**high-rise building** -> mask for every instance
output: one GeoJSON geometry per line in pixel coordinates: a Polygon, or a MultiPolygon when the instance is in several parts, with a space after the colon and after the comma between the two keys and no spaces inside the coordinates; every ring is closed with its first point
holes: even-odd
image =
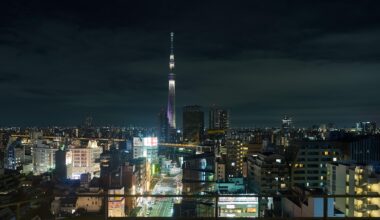
{"type": "Polygon", "coordinates": [[[357,123],[356,124],[356,131],[361,134],[367,135],[368,134],[374,134],[376,131],[376,122],[359,122],[357,123]]]}
{"type": "MultiPolygon", "coordinates": [[[[16,149],[19,148],[23,149],[20,140],[16,140],[13,142],[12,143],[11,140],[6,149],[5,160],[5,168],[12,170],[16,170],[18,168],[19,164],[17,163],[16,154],[16,149]]],[[[19,153],[18,153],[19,155],[21,154],[19,153]]]]}
{"type": "Polygon", "coordinates": [[[102,188],[116,187],[112,184],[116,181],[111,180],[114,173],[118,173],[118,169],[120,165],[120,154],[118,150],[113,146],[111,146],[110,150],[107,150],[103,152],[100,156],[100,181],[102,188]]]}
{"type": "Polygon", "coordinates": [[[8,141],[10,137],[10,135],[11,134],[7,133],[0,132],[0,175],[4,174],[4,169],[7,164],[5,163],[7,162],[6,155],[6,150],[8,141]]]}
{"type": "Polygon", "coordinates": [[[348,154],[346,159],[356,161],[354,162],[363,163],[370,163],[378,161],[380,161],[380,135],[368,135],[366,136],[361,136],[355,137],[351,140],[348,143],[348,147],[345,149],[348,149],[348,154]]]}
{"type": "Polygon", "coordinates": [[[247,144],[246,144],[239,140],[228,140],[226,144],[227,149],[227,153],[226,178],[235,177],[243,177],[243,174],[244,166],[246,163],[245,159],[246,159],[248,148],[247,144]]]}
{"type": "Polygon", "coordinates": [[[282,120],[282,128],[285,130],[287,130],[291,128],[292,124],[292,118],[291,118],[287,116],[285,116],[282,120]]]}
{"type": "Polygon", "coordinates": [[[327,163],[337,161],[341,159],[342,155],[341,147],[340,142],[322,141],[312,141],[307,140],[303,141],[298,141],[292,144],[290,150],[294,150],[294,158],[292,158],[291,173],[292,182],[293,186],[296,185],[309,188],[324,188],[326,184],[327,168],[326,169],[327,163]]]}
{"type": "Polygon", "coordinates": [[[176,128],[176,121],[175,100],[175,77],[174,70],[175,66],[174,53],[174,33],[172,32],[170,33],[171,41],[171,48],[169,62],[169,73],[168,78],[169,82],[168,89],[169,89],[168,93],[168,97],[167,114],[169,128],[174,129],[176,128]]]}
{"type": "Polygon", "coordinates": [[[226,165],[222,158],[221,157],[217,157],[215,163],[215,169],[216,181],[225,182],[226,180],[226,165]]]}
{"type": "Polygon", "coordinates": [[[55,172],[58,178],[62,180],[66,179],[67,177],[66,157],[66,152],[65,150],[61,148],[62,149],[57,150],[55,154],[55,172]]]}
{"type": "Polygon", "coordinates": [[[212,153],[205,153],[203,154],[198,154],[186,157],[182,166],[183,172],[182,183],[183,181],[183,191],[187,193],[193,193],[195,194],[199,192],[208,191],[213,191],[215,180],[214,182],[215,172],[215,155],[212,153]]]}
{"type": "Polygon", "coordinates": [[[229,114],[227,110],[215,107],[214,105],[210,110],[209,113],[209,129],[212,130],[227,130],[229,127],[229,114]]]}
{"type": "Polygon", "coordinates": [[[133,140],[133,159],[139,158],[142,157],[147,158],[147,161],[152,164],[154,163],[158,163],[158,144],[157,137],[146,137],[142,138],[138,137],[134,137],[133,140]]]}
{"type": "Polygon", "coordinates": [[[46,141],[38,140],[36,145],[33,149],[33,156],[34,174],[37,175],[47,172],[54,169],[55,167],[55,154],[58,149],[58,147],[56,146],[51,142],[46,141]]]}
{"type": "Polygon", "coordinates": [[[168,120],[166,111],[163,109],[161,109],[160,113],[158,115],[159,126],[158,129],[158,137],[160,142],[167,142],[168,132],[168,120]]]}
{"type": "Polygon", "coordinates": [[[200,106],[195,105],[193,106],[185,106],[183,109],[183,139],[185,142],[200,143],[202,140],[204,131],[204,114],[200,106]]]}
{"type": "Polygon", "coordinates": [[[288,166],[285,160],[284,156],[276,154],[270,153],[259,153],[259,154],[248,157],[248,185],[250,192],[253,192],[263,194],[275,194],[282,190],[284,190],[288,187],[289,179],[288,166]]]}
{"type": "Polygon", "coordinates": [[[327,190],[329,194],[336,195],[363,195],[363,197],[346,197],[335,198],[335,208],[344,213],[346,217],[380,217],[380,197],[369,198],[365,195],[375,195],[379,196],[380,188],[380,171],[378,166],[342,162],[335,162],[327,165],[327,190]]]}
{"type": "Polygon", "coordinates": [[[31,152],[32,144],[28,141],[21,140],[20,138],[10,138],[5,153],[5,163],[2,165],[5,165],[5,168],[12,170],[17,170],[23,173],[26,173],[33,172],[32,157],[31,152]]]}

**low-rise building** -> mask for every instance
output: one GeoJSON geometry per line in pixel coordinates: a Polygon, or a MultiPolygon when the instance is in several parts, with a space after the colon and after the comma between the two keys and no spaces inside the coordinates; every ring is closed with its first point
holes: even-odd
{"type": "MultiPolygon", "coordinates": [[[[324,217],[324,204],[323,191],[320,189],[310,189],[295,187],[283,194],[287,196],[282,197],[282,207],[283,211],[282,216],[285,217],[324,217]]],[[[333,198],[326,198],[327,206],[327,217],[344,217],[344,214],[334,209],[334,202],[333,198]]]]}
{"type": "Polygon", "coordinates": [[[66,214],[70,215],[75,213],[76,209],[77,197],[65,197],[60,199],[59,208],[60,206],[60,213],[66,214]]]}
{"type": "Polygon", "coordinates": [[[254,195],[250,194],[246,196],[248,197],[219,197],[218,206],[218,213],[220,217],[259,217],[259,207],[258,198],[253,196],[254,195]]]}
{"type": "Polygon", "coordinates": [[[101,195],[103,191],[99,188],[90,188],[87,190],[83,190],[79,192],[78,193],[78,198],[76,202],[76,209],[80,209],[81,208],[85,210],[87,212],[98,212],[101,210],[103,203],[103,197],[99,196],[101,195]]]}
{"type": "Polygon", "coordinates": [[[109,197],[108,198],[108,217],[125,217],[125,197],[123,196],[114,196],[117,195],[124,195],[124,187],[120,187],[122,188],[109,189],[108,192],[109,197]]]}
{"type": "Polygon", "coordinates": [[[232,193],[245,193],[245,189],[244,180],[243,178],[229,178],[228,181],[219,181],[216,183],[217,187],[218,193],[227,193],[225,194],[232,193]]]}

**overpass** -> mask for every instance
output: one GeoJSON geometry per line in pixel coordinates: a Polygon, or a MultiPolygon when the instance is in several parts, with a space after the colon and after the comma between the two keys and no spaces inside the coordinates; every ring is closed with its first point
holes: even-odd
{"type": "MultiPolygon", "coordinates": [[[[39,138],[44,139],[51,139],[49,140],[58,139],[62,139],[66,138],[74,140],[91,140],[102,141],[106,141],[121,142],[126,141],[129,139],[123,138],[124,139],[116,138],[96,138],[76,137],[72,137],[52,136],[42,136],[39,138]]],[[[198,145],[190,143],[167,143],[159,142],[158,145],[159,146],[177,148],[188,148],[195,149],[198,145]]],[[[27,138],[31,139],[31,136],[29,135],[14,134],[10,136],[16,138],[27,138]]]]}

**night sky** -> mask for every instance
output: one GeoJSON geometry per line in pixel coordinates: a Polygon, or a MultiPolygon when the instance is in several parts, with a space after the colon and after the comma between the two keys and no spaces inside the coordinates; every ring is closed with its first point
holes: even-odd
{"type": "Polygon", "coordinates": [[[175,32],[176,84],[177,120],[181,123],[181,109],[184,105],[199,104],[207,109],[212,103],[230,109],[232,126],[279,126],[281,118],[286,114],[294,118],[295,126],[308,126],[314,124],[333,122],[340,126],[351,126],[357,121],[380,121],[380,1],[330,1],[267,1],[126,1],[68,1],[32,0],[24,1],[0,0],[0,126],[15,125],[80,125],[86,116],[91,114],[97,125],[126,125],[155,126],[160,108],[166,108],[167,98],[167,83],[170,31],[175,32]]]}

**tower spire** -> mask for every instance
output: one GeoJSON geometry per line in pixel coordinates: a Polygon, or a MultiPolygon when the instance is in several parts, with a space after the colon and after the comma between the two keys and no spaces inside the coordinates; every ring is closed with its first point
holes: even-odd
{"type": "Polygon", "coordinates": [[[174,56],[174,32],[171,32],[170,35],[171,42],[170,53],[170,58],[169,65],[170,73],[173,73],[175,65],[174,56]]]}
{"type": "Polygon", "coordinates": [[[174,32],[170,32],[170,38],[171,42],[170,49],[169,70],[168,80],[169,80],[168,102],[167,109],[167,114],[168,122],[169,126],[172,130],[176,128],[176,121],[175,100],[175,77],[174,70],[175,66],[174,53],[174,32]]]}
{"type": "Polygon", "coordinates": [[[172,32],[170,33],[171,39],[171,54],[174,54],[174,32],[172,32]]]}

